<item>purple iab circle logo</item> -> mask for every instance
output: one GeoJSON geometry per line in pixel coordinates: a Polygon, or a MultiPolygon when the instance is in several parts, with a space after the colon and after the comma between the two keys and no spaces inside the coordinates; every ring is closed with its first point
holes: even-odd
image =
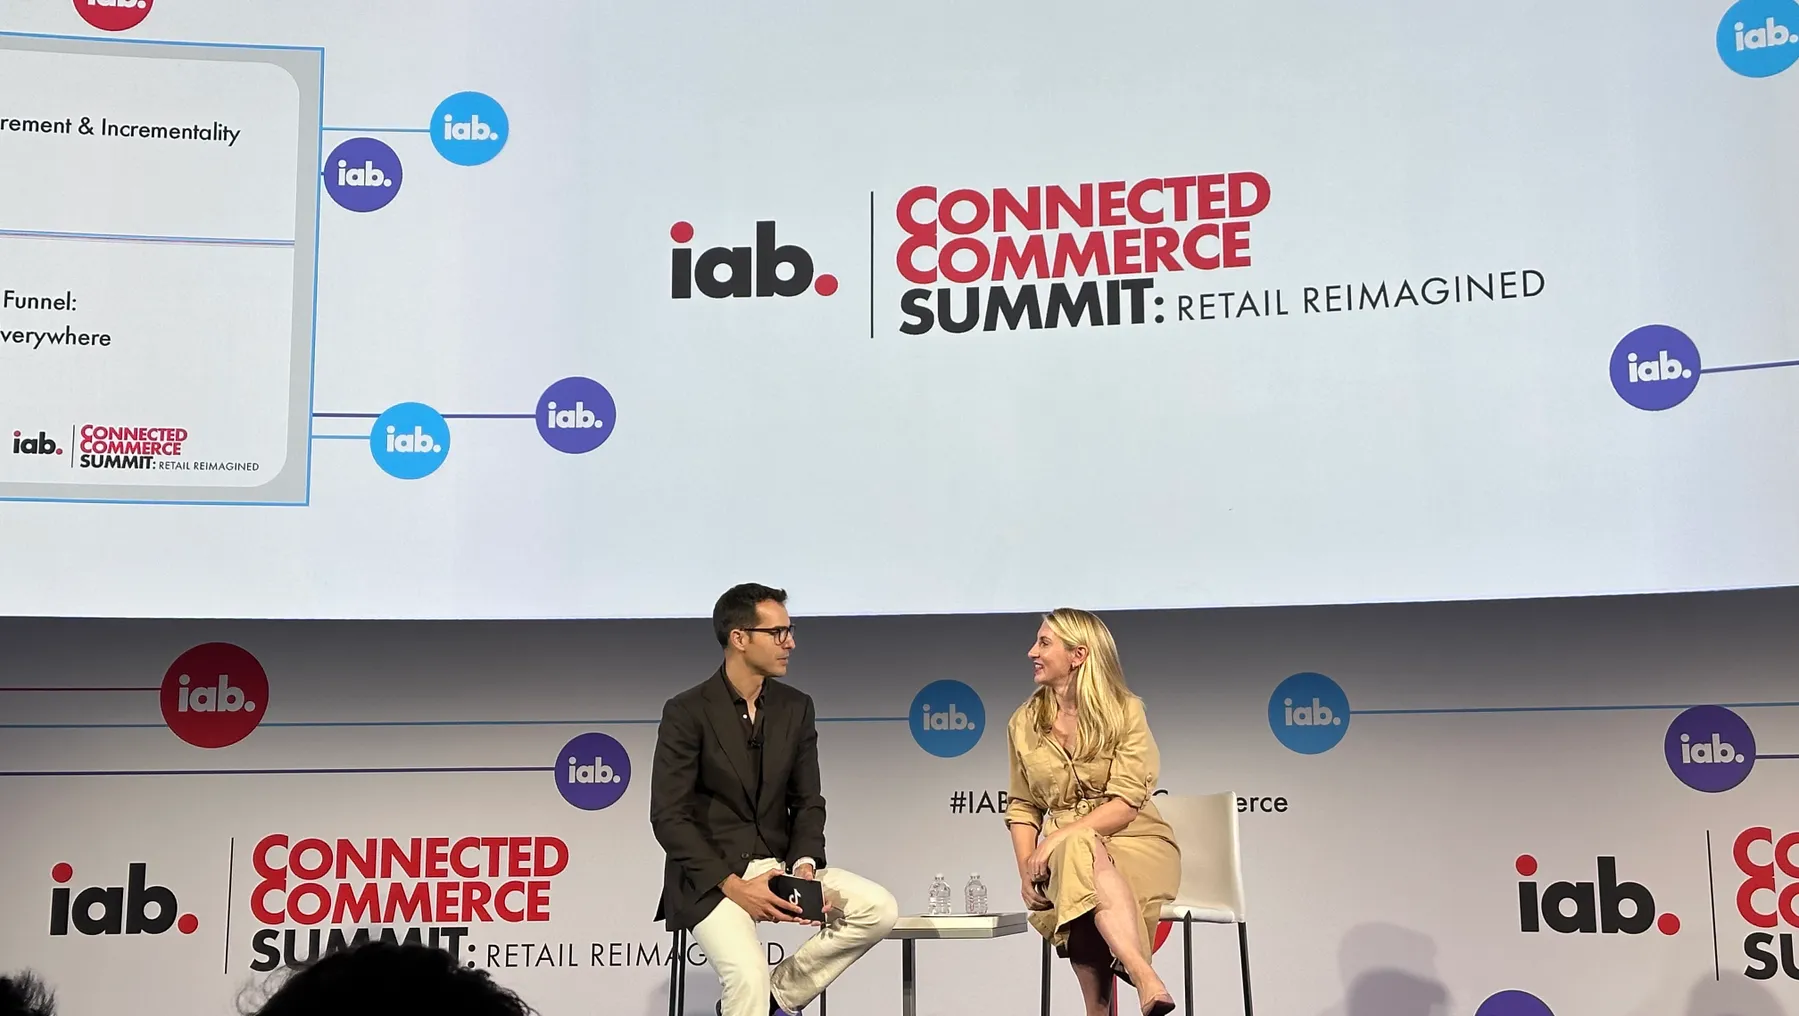
{"type": "Polygon", "coordinates": [[[1519,990],[1509,990],[1496,993],[1482,1002],[1475,1012],[1475,1016],[1555,1016],[1547,1004],[1532,994],[1519,990]]]}
{"type": "Polygon", "coordinates": [[[577,376],[557,381],[544,391],[537,403],[536,420],[540,436],[553,449],[570,454],[582,454],[596,449],[609,438],[616,423],[617,410],[613,397],[601,384],[589,378],[577,376]]]}
{"type": "Polygon", "coordinates": [[[1669,726],[1665,739],[1665,757],[1674,775],[1689,788],[1708,793],[1728,791],[1742,783],[1753,768],[1756,756],[1755,740],[1749,726],[1738,714],[1723,706],[1701,705],[1684,710],[1669,726]]]}
{"type": "Polygon", "coordinates": [[[1630,332],[1615,347],[1610,360],[1610,378],[1616,392],[1626,403],[1640,410],[1659,411],[1677,406],[1693,393],[1701,376],[1700,356],[1694,342],[1680,330],[1666,325],[1645,325],[1630,332]]]}
{"type": "Polygon", "coordinates": [[[374,138],[356,137],[345,141],[335,147],[327,158],[322,173],[326,190],[332,199],[343,208],[356,212],[375,211],[389,204],[398,193],[402,180],[402,168],[397,154],[386,144],[374,138]]]}
{"type": "Polygon", "coordinates": [[[567,802],[580,809],[591,811],[607,808],[621,799],[629,785],[631,772],[630,760],[621,744],[609,735],[597,732],[588,732],[576,736],[563,747],[556,758],[554,768],[558,791],[567,802]]]}

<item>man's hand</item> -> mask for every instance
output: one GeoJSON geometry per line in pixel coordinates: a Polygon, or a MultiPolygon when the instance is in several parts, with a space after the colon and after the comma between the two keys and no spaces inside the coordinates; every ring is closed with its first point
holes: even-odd
{"type": "Polygon", "coordinates": [[[721,886],[727,898],[738,905],[756,922],[785,923],[807,923],[798,918],[802,908],[776,895],[769,887],[769,880],[780,871],[773,869],[747,880],[735,875],[729,876],[721,886]]]}
{"type": "MultiPolygon", "coordinates": [[[[834,920],[834,915],[842,912],[842,899],[836,894],[825,888],[823,892],[823,905],[826,921],[834,920]]],[[[793,867],[793,877],[806,880],[817,880],[816,870],[814,865],[807,863],[802,863],[793,867]]],[[[806,922],[815,924],[818,922],[806,922]]]]}

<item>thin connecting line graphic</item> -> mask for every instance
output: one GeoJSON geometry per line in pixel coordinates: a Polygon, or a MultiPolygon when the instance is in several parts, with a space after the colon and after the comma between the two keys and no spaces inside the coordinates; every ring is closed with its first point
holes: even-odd
{"type": "MultiPolygon", "coordinates": [[[[452,419],[535,419],[535,414],[531,413],[443,413],[443,418],[447,420],[452,419]]],[[[316,412],[312,415],[316,418],[335,419],[377,419],[382,414],[376,413],[321,412],[316,412]]]]}
{"type": "Polygon", "coordinates": [[[1715,367],[1702,367],[1699,374],[1723,373],[1788,367],[1799,366],[1799,360],[1779,361],[1715,367]]]}
{"type": "Polygon", "coordinates": [[[145,692],[159,692],[160,688],[155,686],[0,686],[0,693],[12,692],[17,693],[109,693],[124,692],[128,693],[145,692]]]}
{"type": "MultiPolygon", "coordinates": [[[[532,413],[446,413],[441,415],[446,420],[533,420],[537,417],[532,413]]],[[[377,420],[381,414],[364,412],[314,412],[314,419],[377,420]]],[[[370,440],[371,434],[324,434],[314,433],[310,435],[312,440],[336,440],[365,441],[370,440]]]]}
{"type": "MultiPolygon", "coordinates": [[[[490,720],[434,720],[266,721],[256,729],[285,728],[399,728],[422,727],[583,727],[657,725],[661,720],[653,718],[636,719],[512,719],[490,720]]],[[[27,722],[0,724],[0,730],[46,730],[163,729],[167,724],[152,722],[27,722]]],[[[875,716],[871,717],[818,717],[817,723],[906,723],[908,716],[875,716]]]]}
{"type": "Polygon", "coordinates": [[[1760,702],[1660,704],[1483,707],[1420,708],[1408,709],[1371,709],[1351,708],[1351,715],[1432,715],[1510,713],[1578,712],[1644,711],[1681,711],[1700,705],[1717,705],[1733,709],[1766,708],[1799,708],[1799,701],[1767,701],[1760,702]]]}
{"type": "Polygon", "coordinates": [[[221,237],[54,231],[10,229],[0,229],[0,237],[45,240],[180,245],[291,248],[296,245],[292,239],[221,237]]]}
{"type": "Polygon", "coordinates": [[[550,766],[454,766],[450,767],[364,767],[286,768],[195,769],[137,770],[52,770],[0,772],[0,778],[159,776],[329,775],[424,774],[532,773],[556,771],[550,766]]]}
{"type": "Polygon", "coordinates": [[[370,134],[409,134],[413,133],[424,134],[431,134],[431,128],[423,127],[363,127],[341,126],[323,126],[320,131],[327,132],[370,134]]]}

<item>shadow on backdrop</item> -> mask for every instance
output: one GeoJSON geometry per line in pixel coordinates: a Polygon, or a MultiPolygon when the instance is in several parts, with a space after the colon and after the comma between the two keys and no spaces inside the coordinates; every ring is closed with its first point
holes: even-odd
{"type": "Polygon", "coordinates": [[[1714,981],[1709,979],[1699,982],[1690,993],[1687,1005],[1682,1016],[1787,1016],[1787,1011],[1763,983],[1737,975],[1714,981]]]}
{"type": "Polygon", "coordinates": [[[1366,924],[1353,927],[1343,939],[1338,956],[1339,970],[1345,989],[1343,1001],[1326,1010],[1321,1016],[1449,1016],[1450,996],[1435,967],[1435,941],[1418,932],[1391,924],[1366,924]]]}

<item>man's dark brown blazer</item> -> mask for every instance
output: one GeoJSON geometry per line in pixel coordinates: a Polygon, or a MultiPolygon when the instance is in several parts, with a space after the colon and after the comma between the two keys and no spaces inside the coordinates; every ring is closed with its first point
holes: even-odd
{"type": "Polygon", "coordinates": [[[752,858],[769,855],[789,864],[808,856],[821,869],[826,863],[824,833],[826,810],[818,768],[815,713],[811,697],[773,679],[765,679],[758,708],[762,730],[762,770],[759,781],[752,770],[746,735],[721,668],[705,681],[666,702],[659,726],[651,779],[650,820],[655,836],[667,854],[662,896],[656,915],[671,930],[691,930],[724,898],[720,885],[730,875],[742,876],[752,858]]]}

